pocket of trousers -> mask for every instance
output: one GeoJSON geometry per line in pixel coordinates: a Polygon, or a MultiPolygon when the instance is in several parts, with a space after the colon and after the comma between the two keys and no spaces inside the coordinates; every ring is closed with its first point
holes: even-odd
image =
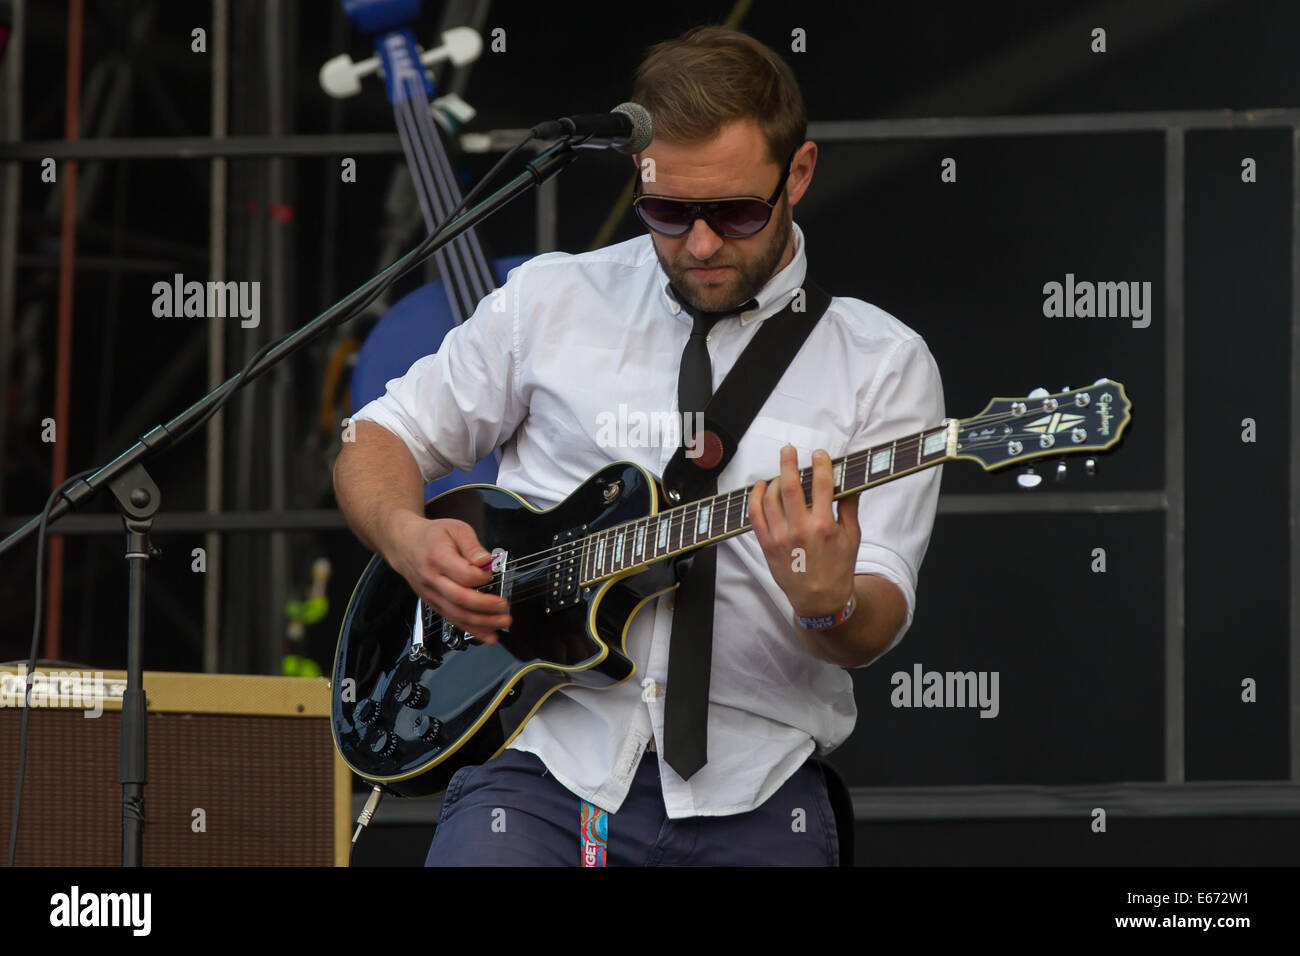
{"type": "Polygon", "coordinates": [[[470,773],[475,769],[475,765],[470,764],[458,769],[449,780],[447,789],[444,793],[437,823],[442,823],[451,807],[459,800],[465,781],[470,773]]]}

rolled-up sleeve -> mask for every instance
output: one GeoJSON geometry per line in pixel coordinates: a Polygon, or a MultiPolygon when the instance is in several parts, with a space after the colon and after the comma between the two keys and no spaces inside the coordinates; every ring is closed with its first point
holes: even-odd
{"type": "Polygon", "coordinates": [[[416,461],[425,483],[444,477],[455,468],[467,471],[511,436],[527,414],[527,406],[520,394],[520,292],[525,266],[512,270],[504,286],[482,299],[470,319],[448,332],[436,353],[417,359],[404,376],[388,381],[385,394],[363,406],[351,418],[379,424],[402,440],[416,461]]]}
{"type": "MultiPolygon", "coordinates": [[[[859,498],[859,519],[862,535],[854,574],[880,574],[898,586],[907,601],[907,618],[887,650],[894,647],[910,627],[916,604],[917,575],[931,536],[938,500],[942,466],[935,466],[867,490],[859,498]]],[[[883,362],[860,413],[861,424],[849,448],[862,451],[940,424],[944,417],[944,399],[938,366],[920,336],[900,341],[883,362]]]]}

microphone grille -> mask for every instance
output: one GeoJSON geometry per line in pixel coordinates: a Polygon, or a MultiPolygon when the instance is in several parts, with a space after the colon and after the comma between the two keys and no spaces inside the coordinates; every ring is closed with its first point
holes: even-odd
{"type": "Polygon", "coordinates": [[[653,121],[649,112],[641,105],[634,102],[625,102],[615,107],[611,112],[621,113],[629,117],[633,124],[633,134],[627,143],[616,148],[621,152],[631,154],[639,152],[649,146],[654,137],[653,121]]]}

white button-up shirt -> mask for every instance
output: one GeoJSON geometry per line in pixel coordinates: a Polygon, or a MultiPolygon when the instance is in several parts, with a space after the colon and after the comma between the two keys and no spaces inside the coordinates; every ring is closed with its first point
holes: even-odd
{"type": "MultiPolygon", "coordinates": [[[[377,423],[402,439],[428,482],[470,466],[501,446],[498,483],[542,509],[557,504],[595,471],[613,461],[630,460],[660,475],[680,442],[679,431],[647,427],[677,410],[677,378],[692,319],[673,298],[648,235],[591,252],[543,254],[512,270],[505,285],[482,300],[470,320],[447,334],[438,353],[422,358],[353,418],[377,423]]],[[[719,543],[706,765],[685,782],[659,757],[664,803],[670,818],[749,812],[770,797],[813,753],[828,754],[852,732],[857,712],[849,672],[805,653],[793,631],[791,604],[773,579],[755,536],[750,532],[719,543]]],[[[781,447],[792,444],[804,468],[819,447],[835,458],[937,425],[945,418],[942,385],[934,359],[919,334],[876,306],[854,298],[836,297],[749,428],[717,483],[721,492],[777,476],[781,447]]],[[[652,737],[661,753],[673,592],[645,604],[627,629],[626,650],[637,667],[633,678],[606,690],[567,687],[551,696],[509,745],[538,756],[557,780],[576,795],[616,813],[652,737]]],[[[918,568],[927,549],[937,504],[941,468],[934,467],[865,491],[860,501],[861,542],[854,573],[883,575],[902,590],[909,610],[895,643],[912,622],[918,568]]],[[[763,321],[783,309],[805,280],[803,231],[793,225],[796,255],[757,295],[757,309],[718,321],[708,338],[715,390],[763,321]]]]}

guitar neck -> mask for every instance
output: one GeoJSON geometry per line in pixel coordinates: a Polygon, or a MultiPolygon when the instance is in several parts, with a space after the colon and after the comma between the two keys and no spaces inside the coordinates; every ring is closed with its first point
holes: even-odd
{"type": "MultiPolygon", "coordinates": [[[[686,503],[637,520],[619,525],[582,537],[580,575],[584,587],[624,571],[679,556],[751,530],[748,505],[752,488],[743,488],[686,503]]],[[[957,420],[949,420],[941,424],[878,446],[832,460],[833,498],[838,499],[952,459],[949,445],[955,445],[957,420]]],[[[799,471],[806,504],[811,502],[812,466],[799,471]]]]}

